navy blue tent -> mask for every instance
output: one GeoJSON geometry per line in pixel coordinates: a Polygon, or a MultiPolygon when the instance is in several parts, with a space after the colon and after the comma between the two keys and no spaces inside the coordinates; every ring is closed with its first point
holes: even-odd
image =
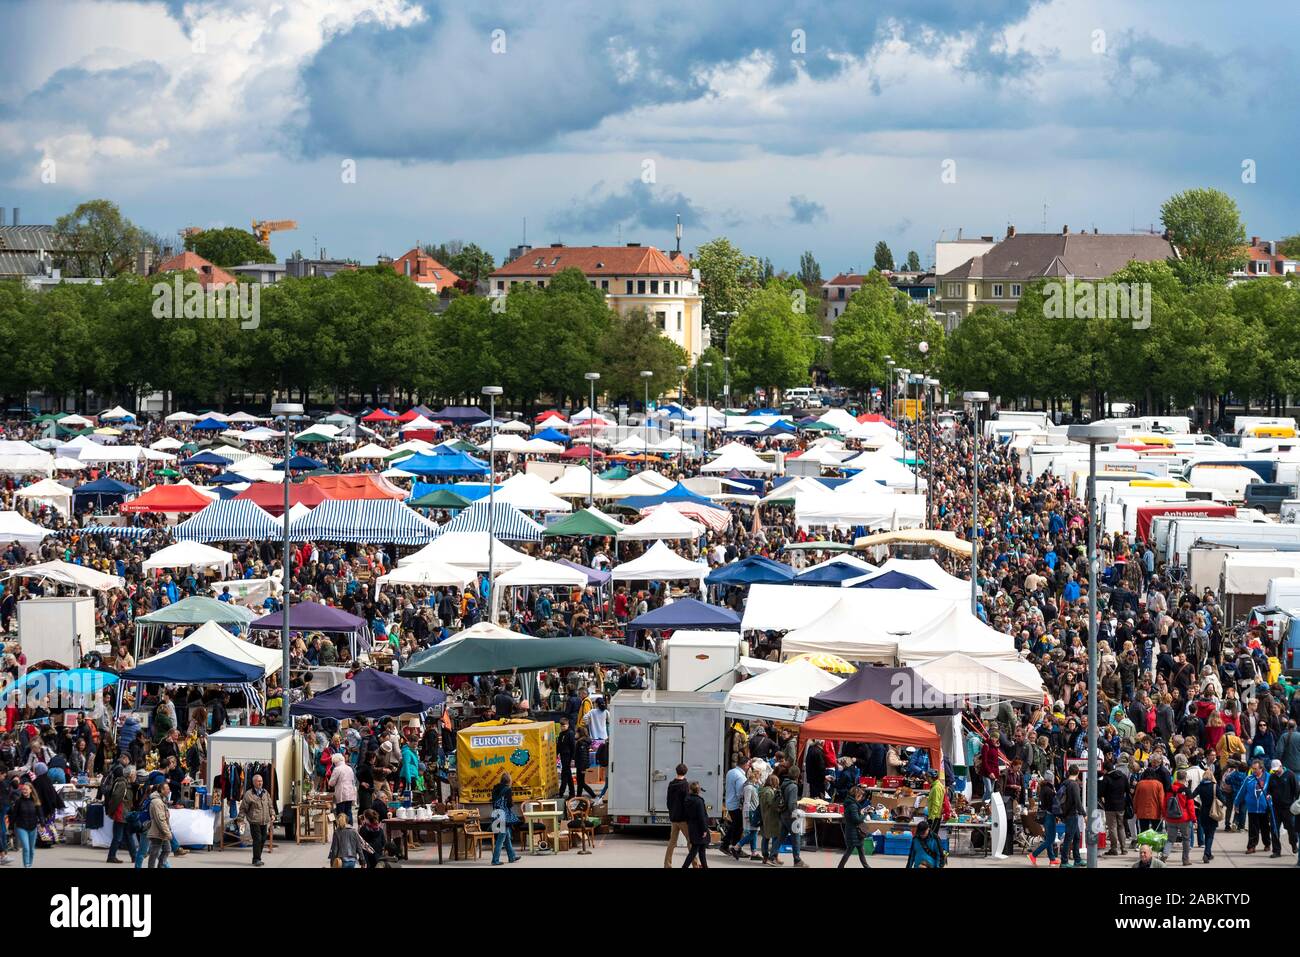
{"type": "Polygon", "coordinates": [[[224,431],[229,427],[227,423],[215,418],[208,417],[193,424],[192,429],[199,430],[224,431]]]}
{"type": "Polygon", "coordinates": [[[435,421],[449,421],[455,423],[475,423],[485,421],[489,418],[487,413],[476,407],[447,407],[428,417],[435,421]]]}
{"type": "Polygon", "coordinates": [[[252,480],[236,473],[227,471],[219,474],[207,480],[207,484],[219,486],[223,485],[246,484],[252,482],[252,480]]]}
{"type": "Polygon", "coordinates": [[[875,576],[852,586],[854,588],[929,590],[935,590],[933,586],[919,578],[896,570],[891,570],[875,576]]]}
{"type": "Polygon", "coordinates": [[[444,692],[380,670],[369,668],[357,672],[351,681],[343,683],[310,699],[291,705],[293,715],[306,715],[337,718],[377,718],[411,713],[419,714],[442,704],[446,697],[444,692]]]}
{"type": "MultiPolygon", "coordinates": [[[[288,461],[288,466],[291,471],[307,471],[325,468],[325,464],[309,457],[301,455],[294,455],[288,461]]],[[[284,466],[284,461],[274,463],[273,468],[277,470],[282,470],[284,466]]]]}
{"type": "Polygon", "coordinates": [[[74,488],[74,510],[80,512],[87,503],[91,503],[98,509],[121,503],[127,496],[138,492],[138,487],[105,476],[95,481],[74,488]]]}
{"type": "Polygon", "coordinates": [[[706,585],[716,585],[739,586],[763,583],[778,584],[789,583],[795,576],[795,570],[787,565],[762,556],[751,556],[741,560],[725,565],[712,571],[705,580],[706,585]]]}
{"type": "Polygon", "coordinates": [[[862,667],[836,687],[810,699],[808,711],[823,712],[865,700],[872,700],[887,705],[898,712],[915,716],[936,716],[953,714],[962,708],[962,699],[947,696],[931,685],[911,668],[875,667],[862,667]]]}
{"type": "Polygon", "coordinates": [[[645,495],[628,497],[617,502],[618,507],[638,510],[672,502],[688,502],[716,508],[722,507],[710,499],[691,490],[679,482],[670,489],[658,495],[645,495]]]}
{"type": "Polygon", "coordinates": [[[188,645],[169,655],[144,662],[120,675],[121,680],[155,683],[236,684],[258,682],[263,676],[263,669],[258,665],[225,658],[197,645],[188,645]]]}
{"type": "Polygon", "coordinates": [[[183,467],[203,465],[218,466],[224,467],[232,464],[233,460],[209,451],[203,451],[179,463],[183,467]]]}
{"type": "Polygon", "coordinates": [[[858,566],[840,562],[833,562],[797,575],[792,582],[797,585],[822,586],[840,587],[845,580],[859,578],[871,573],[858,566]]]}
{"type": "Polygon", "coordinates": [[[642,630],[672,630],[687,629],[710,630],[740,630],[740,616],[725,606],[708,604],[692,598],[683,598],[646,613],[628,623],[626,629],[629,634],[642,630]]]}

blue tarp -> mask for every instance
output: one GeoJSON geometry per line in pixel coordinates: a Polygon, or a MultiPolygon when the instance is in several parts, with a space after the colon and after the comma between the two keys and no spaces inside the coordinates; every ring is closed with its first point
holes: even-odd
{"type": "Polygon", "coordinates": [[[628,623],[626,630],[629,634],[636,631],[652,629],[659,630],[699,629],[704,630],[740,630],[740,616],[724,606],[708,604],[692,598],[682,598],[642,615],[628,623]]]}
{"type": "Polygon", "coordinates": [[[489,474],[490,469],[487,464],[462,452],[452,452],[441,454],[427,454],[419,453],[394,464],[397,468],[410,473],[420,475],[445,475],[449,476],[464,475],[480,476],[489,474]]]}
{"type": "Polygon", "coordinates": [[[357,671],[352,680],[341,684],[310,699],[290,706],[293,715],[308,715],[337,718],[377,718],[411,713],[419,714],[442,704],[446,697],[444,692],[374,668],[357,671]]]}
{"type": "Polygon", "coordinates": [[[762,556],[752,556],[716,569],[704,580],[707,585],[721,585],[736,586],[769,583],[774,584],[789,583],[795,576],[794,569],[787,565],[762,556]]]}
{"type": "Polygon", "coordinates": [[[892,569],[852,586],[854,588],[929,590],[935,590],[933,586],[914,576],[892,569]]]}
{"type": "Polygon", "coordinates": [[[855,578],[860,578],[869,573],[861,567],[840,562],[835,562],[797,575],[793,580],[793,584],[798,585],[821,586],[840,586],[844,581],[855,578]]]}
{"type": "Polygon", "coordinates": [[[672,502],[689,502],[715,508],[721,507],[710,499],[691,490],[679,482],[670,489],[658,495],[633,496],[617,501],[617,507],[638,510],[672,502]]]}
{"type": "Polygon", "coordinates": [[[121,679],[157,683],[235,684],[257,682],[263,677],[263,669],[258,665],[225,658],[197,645],[189,645],[170,655],[142,663],[135,668],[120,674],[121,679]]]}

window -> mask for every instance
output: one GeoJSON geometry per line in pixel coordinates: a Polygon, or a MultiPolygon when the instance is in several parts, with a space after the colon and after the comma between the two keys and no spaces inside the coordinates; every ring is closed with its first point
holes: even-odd
{"type": "Polygon", "coordinates": [[[653,294],[658,294],[659,290],[659,280],[650,280],[650,292],[653,294]]]}
{"type": "Polygon", "coordinates": [[[959,298],[962,294],[962,287],[961,283],[947,283],[947,296],[950,298],[959,298]]]}
{"type": "Polygon", "coordinates": [[[1001,299],[1004,295],[1004,285],[1000,283],[996,283],[992,285],[992,297],[996,299],[1001,299]]]}
{"type": "Polygon", "coordinates": [[[503,280],[498,280],[496,287],[498,291],[504,291],[504,287],[505,285],[503,280]]]}
{"type": "Polygon", "coordinates": [[[673,294],[675,295],[680,294],[680,281],[674,280],[673,283],[673,294]]]}
{"type": "Polygon", "coordinates": [[[637,293],[643,296],[646,292],[646,280],[637,280],[637,293]]]}
{"type": "Polygon", "coordinates": [[[656,311],[655,314],[656,323],[664,332],[668,331],[666,317],[666,313],[663,311],[656,311]]]}
{"type": "Polygon", "coordinates": [[[609,290],[609,280],[604,278],[601,282],[601,290],[609,290]]]}
{"type": "Polygon", "coordinates": [[[682,312],[678,309],[676,316],[676,326],[679,333],[683,331],[683,321],[682,312]]]}
{"type": "Polygon", "coordinates": [[[626,294],[630,296],[633,292],[633,280],[626,280],[626,294]]]}
{"type": "Polygon", "coordinates": [[[1018,283],[1013,283],[1011,286],[1011,298],[1020,298],[1022,294],[1022,285],[1018,283]]]}
{"type": "Polygon", "coordinates": [[[1259,275],[1268,274],[1269,270],[1269,262],[1266,260],[1258,260],[1253,263],[1255,274],[1259,275]]]}
{"type": "Polygon", "coordinates": [[[844,300],[846,296],[846,291],[844,287],[837,287],[837,299],[844,300]]]}
{"type": "Polygon", "coordinates": [[[596,281],[594,280],[590,280],[589,283],[592,288],[596,288],[596,281]]]}
{"type": "Polygon", "coordinates": [[[537,287],[540,288],[544,288],[545,284],[545,281],[539,279],[537,282],[537,287]]]}

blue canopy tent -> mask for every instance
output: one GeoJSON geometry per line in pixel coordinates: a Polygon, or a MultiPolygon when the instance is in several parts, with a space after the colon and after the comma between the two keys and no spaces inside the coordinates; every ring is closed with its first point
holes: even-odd
{"type": "Polygon", "coordinates": [[[253,480],[235,473],[227,471],[219,474],[207,480],[207,485],[219,486],[241,484],[250,484],[253,480]]]}
{"type": "Polygon", "coordinates": [[[73,493],[74,503],[74,511],[80,512],[89,504],[100,510],[110,506],[121,504],[128,495],[132,495],[139,491],[138,487],[105,476],[75,488],[73,493]]]}
{"type": "Polygon", "coordinates": [[[203,451],[179,463],[180,467],[199,466],[219,466],[223,468],[232,464],[233,460],[209,451],[203,451]]]}
{"type": "Polygon", "coordinates": [[[189,645],[169,655],[141,663],[137,667],[121,673],[120,680],[153,683],[188,684],[250,684],[263,679],[263,669],[256,664],[225,658],[197,645],[189,645]]]}
{"type": "Polygon", "coordinates": [[[307,700],[291,705],[292,714],[337,718],[379,718],[410,713],[420,714],[443,703],[447,697],[444,692],[375,668],[367,668],[355,673],[353,679],[307,700]]]}
{"type": "Polygon", "coordinates": [[[715,508],[721,507],[710,499],[691,490],[679,482],[670,489],[658,495],[629,496],[617,502],[618,507],[639,510],[667,503],[678,502],[689,502],[715,508]]]}
{"type": "Polygon", "coordinates": [[[551,427],[549,427],[537,433],[533,437],[542,440],[567,444],[570,440],[570,435],[551,427]]]}
{"type": "Polygon", "coordinates": [[[887,589],[935,590],[933,586],[919,578],[896,570],[889,570],[849,587],[856,588],[887,589]]]}
{"type": "Polygon", "coordinates": [[[751,556],[723,566],[712,571],[705,580],[705,585],[734,586],[746,586],[754,584],[787,584],[795,578],[795,570],[788,565],[762,556],[751,556]]]}
{"type": "MultiPolygon", "coordinates": [[[[288,468],[292,471],[311,471],[326,468],[325,463],[319,461],[304,455],[294,455],[288,459],[288,468]]],[[[283,470],[285,462],[282,460],[273,464],[272,468],[276,470],[283,470]]]]}
{"type": "Polygon", "coordinates": [[[678,630],[685,629],[708,630],[740,630],[741,617],[725,606],[709,604],[692,598],[682,598],[653,610],[630,621],[626,627],[630,643],[637,631],[646,630],[678,630]]]}
{"type": "Polygon", "coordinates": [[[173,530],[173,537],[178,541],[217,542],[280,540],[283,534],[283,525],[251,500],[234,498],[227,501],[215,502],[189,519],[176,525],[173,530]]]}
{"type": "Polygon", "coordinates": [[[193,424],[192,430],[215,431],[224,431],[229,427],[227,423],[218,419],[209,417],[201,420],[193,424]]]}
{"type": "Polygon", "coordinates": [[[463,424],[470,424],[488,420],[488,414],[477,407],[447,407],[428,417],[435,421],[446,421],[463,424]]]}
{"type": "MultiPolygon", "coordinates": [[[[433,493],[445,491],[452,492],[466,500],[472,502],[487,498],[489,491],[488,483],[469,482],[451,483],[429,483],[416,480],[412,484],[412,492],[408,501],[418,499],[433,493]]],[[[501,486],[498,484],[495,490],[500,491],[501,486]]]]}
{"type": "Polygon", "coordinates": [[[0,692],[0,702],[21,694],[42,698],[48,695],[66,694],[71,695],[87,695],[97,693],[105,687],[117,684],[120,678],[114,673],[88,668],[77,668],[66,670],[42,669],[28,672],[7,685],[0,692]]]}
{"type": "Polygon", "coordinates": [[[489,474],[490,470],[487,464],[462,452],[429,453],[418,453],[395,464],[403,471],[417,475],[460,476],[481,476],[489,474]]]}
{"type": "Polygon", "coordinates": [[[796,585],[840,587],[844,581],[855,578],[860,578],[869,573],[861,567],[840,562],[834,562],[812,569],[795,576],[792,583],[796,585]]]}

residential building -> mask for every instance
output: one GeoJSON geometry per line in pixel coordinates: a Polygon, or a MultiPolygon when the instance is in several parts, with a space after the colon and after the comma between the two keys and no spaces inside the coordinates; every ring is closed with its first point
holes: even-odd
{"type": "Polygon", "coordinates": [[[228,270],[241,280],[267,285],[275,284],[285,277],[287,273],[287,267],[284,263],[271,262],[269,263],[247,263],[232,267],[228,270]]]}
{"type": "MultiPolygon", "coordinates": [[[[822,295],[827,320],[833,321],[843,314],[848,301],[861,287],[866,278],[864,274],[852,273],[840,273],[822,285],[822,295]]],[[[924,304],[928,303],[934,294],[935,276],[929,272],[883,271],[882,274],[893,287],[908,296],[912,301],[924,304]]]]}
{"type": "Polygon", "coordinates": [[[437,294],[455,285],[461,279],[458,275],[417,246],[392,261],[381,259],[381,263],[387,261],[396,272],[409,278],[417,285],[437,294]]]}
{"type": "Polygon", "coordinates": [[[959,228],[956,240],[938,240],[935,244],[935,262],[934,271],[936,276],[940,276],[968,262],[973,258],[985,254],[996,245],[995,237],[991,235],[975,238],[962,238],[962,232],[959,228]]]}
{"type": "Polygon", "coordinates": [[[678,344],[694,359],[706,346],[702,322],[702,297],[699,290],[699,272],[692,269],[686,256],[677,250],[665,253],[652,246],[630,243],[625,246],[595,246],[571,247],[556,243],[549,246],[531,249],[494,271],[489,278],[491,297],[504,296],[515,284],[526,283],[543,288],[560,271],[571,268],[579,269],[592,287],[603,291],[610,308],[622,314],[642,308],[667,337],[678,344]]]}
{"type": "Polygon", "coordinates": [[[6,224],[4,208],[0,207],[0,279],[29,278],[51,275],[53,260],[59,255],[59,241],[52,225],[38,225],[24,226],[19,224],[20,211],[16,206],[13,210],[13,224],[6,224]]]}
{"type": "Polygon", "coordinates": [[[1297,268],[1297,259],[1278,252],[1278,242],[1270,240],[1262,240],[1257,236],[1251,238],[1249,246],[1245,250],[1247,261],[1243,270],[1234,271],[1231,278],[1235,280],[1268,276],[1284,276],[1296,274],[1297,268]]]}
{"type": "Polygon", "coordinates": [[[192,270],[197,274],[199,283],[206,291],[237,283],[237,279],[229,272],[215,265],[203,257],[191,251],[185,251],[164,260],[156,266],[155,273],[165,273],[192,270]]]}
{"type": "Polygon", "coordinates": [[[1059,233],[1017,233],[1014,226],[1010,226],[1004,239],[987,251],[938,276],[935,297],[936,310],[945,317],[949,331],[978,306],[989,305],[1004,311],[1014,311],[1026,286],[1033,281],[1052,278],[1096,281],[1109,277],[1132,261],[1149,262],[1170,260],[1178,255],[1167,237],[1152,233],[1120,234],[1101,234],[1097,232],[1071,232],[1068,226],[1059,233]]]}
{"type": "Polygon", "coordinates": [[[355,271],[358,267],[357,263],[349,260],[328,258],[326,250],[322,249],[318,258],[304,258],[300,252],[296,252],[285,260],[286,277],[299,278],[318,277],[329,278],[343,271],[355,271]]]}

